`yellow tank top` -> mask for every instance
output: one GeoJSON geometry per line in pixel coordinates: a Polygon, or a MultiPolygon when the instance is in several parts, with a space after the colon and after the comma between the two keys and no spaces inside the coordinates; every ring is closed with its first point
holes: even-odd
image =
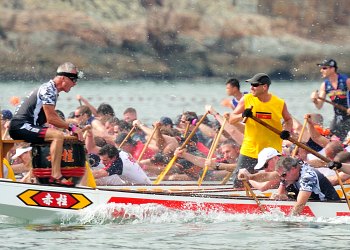
{"type": "MultiPolygon", "coordinates": [[[[258,158],[258,154],[263,148],[268,147],[272,147],[281,152],[282,148],[282,139],[276,134],[253,120],[248,118],[245,125],[244,137],[240,152],[243,155],[254,158],[258,158]]],[[[247,94],[244,96],[245,108],[249,108],[253,105],[253,115],[262,120],[273,127],[279,130],[282,130],[282,112],[284,105],[284,100],[283,100],[272,94],[271,95],[271,99],[267,102],[262,102],[256,97],[251,94],[247,94]]]]}

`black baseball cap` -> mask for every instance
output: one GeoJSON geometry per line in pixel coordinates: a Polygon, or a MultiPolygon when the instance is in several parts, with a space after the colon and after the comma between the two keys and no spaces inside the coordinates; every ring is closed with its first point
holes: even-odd
{"type": "Polygon", "coordinates": [[[161,116],[160,121],[163,125],[169,125],[173,126],[173,120],[172,122],[171,118],[167,117],[162,117],[161,116]]]}
{"type": "Polygon", "coordinates": [[[245,82],[253,83],[254,84],[258,83],[263,85],[264,84],[270,85],[271,83],[271,81],[268,75],[264,73],[259,73],[255,75],[251,78],[246,80],[245,82]]]}
{"type": "Polygon", "coordinates": [[[327,66],[337,68],[337,64],[335,60],[331,59],[326,59],[320,63],[317,64],[317,66],[321,67],[323,66],[327,66]]]}

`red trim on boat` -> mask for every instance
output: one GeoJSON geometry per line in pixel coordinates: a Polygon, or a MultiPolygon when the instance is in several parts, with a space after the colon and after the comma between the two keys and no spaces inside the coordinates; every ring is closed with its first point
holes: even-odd
{"type": "MultiPolygon", "coordinates": [[[[133,204],[137,205],[150,203],[159,204],[169,208],[181,210],[189,210],[194,211],[198,210],[210,212],[211,211],[231,213],[257,214],[262,214],[261,210],[257,204],[241,204],[223,203],[201,202],[193,202],[173,200],[151,199],[138,198],[124,197],[111,197],[108,203],[114,203],[133,204]]],[[[267,211],[278,208],[281,211],[286,214],[289,214],[293,206],[288,205],[278,205],[274,206],[268,205],[269,206],[262,205],[267,211]]],[[[302,215],[313,217],[315,216],[310,207],[306,206],[303,211],[302,215]]]]}
{"type": "Polygon", "coordinates": [[[336,212],[336,216],[350,216],[350,212],[336,212]]]}

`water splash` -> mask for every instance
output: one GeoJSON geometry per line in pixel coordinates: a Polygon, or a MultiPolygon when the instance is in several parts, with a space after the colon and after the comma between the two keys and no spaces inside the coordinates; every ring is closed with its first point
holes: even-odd
{"type": "Polygon", "coordinates": [[[267,213],[261,214],[230,214],[218,211],[210,211],[198,210],[194,211],[184,210],[178,210],[170,209],[158,204],[143,204],[139,205],[123,204],[115,204],[102,205],[93,209],[86,209],[81,211],[77,214],[65,214],[61,219],[61,224],[68,225],[73,224],[90,225],[114,223],[119,224],[151,224],[184,223],[192,223],[196,222],[207,223],[215,223],[244,221],[259,222],[277,222],[300,223],[331,224],[350,224],[350,217],[328,218],[318,218],[302,216],[286,216],[283,212],[276,208],[267,213]]]}

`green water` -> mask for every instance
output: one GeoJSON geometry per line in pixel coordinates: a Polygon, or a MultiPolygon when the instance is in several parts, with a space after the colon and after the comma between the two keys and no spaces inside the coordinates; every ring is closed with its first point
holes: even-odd
{"type": "MultiPolygon", "coordinates": [[[[138,118],[146,124],[150,124],[165,115],[174,118],[185,110],[194,111],[200,114],[204,113],[206,104],[212,105],[219,113],[230,112],[230,109],[222,107],[220,103],[223,98],[227,98],[225,90],[225,79],[200,79],[196,80],[160,81],[139,80],[121,81],[81,81],[68,93],[61,92],[58,102],[57,108],[62,110],[67,115],[79,105],[75,95],[81,95],[89,100],[96,107],[103,102],[111,104],[115,111],[117,117],[122,117],[123,111],[129,107],[135,107],[138,113],[138,118]]],[[[333,114],[332,107],[326,103],[322,110],[317,110],[310,100],[310,95],[312,91],[318,89],[321,82],[303,82],[281,81],[272,83],[269,91],[286,100],[290,113],[298,119],[302,121],[305,113],[309,113],[320,112],[324,117],[326,124],[332,119],[333,114]]],[[[1,108],[15,109],[10,103],[10,97],[15,96],[22,98],[34,88],[40,85],[40,83],[26,82],[0,82],[1,93],[0,104],[1,108]]],[[[241,91],[249,91],[251,85],[241,82],[241,91]]]]}

